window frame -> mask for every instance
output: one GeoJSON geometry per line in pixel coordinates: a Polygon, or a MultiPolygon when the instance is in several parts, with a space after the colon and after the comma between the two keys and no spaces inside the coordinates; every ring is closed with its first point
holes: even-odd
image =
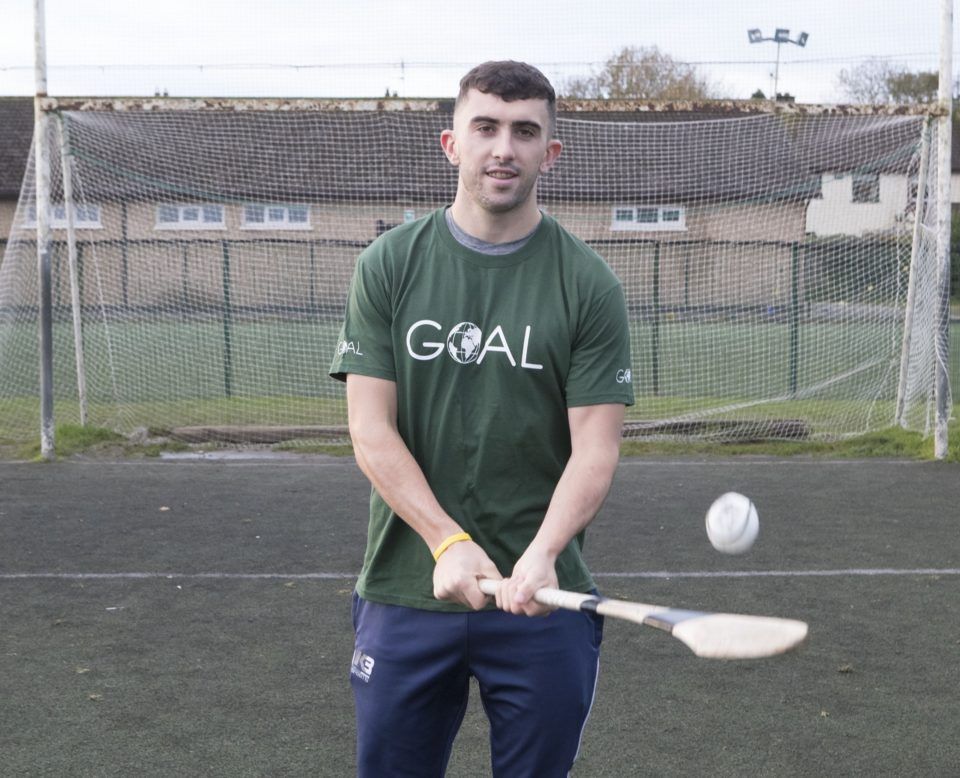
{"type": "Polygon", "coordinates": [[[311,209],[308,203],[273,203],[253,202],[242,205],[241,222],[241,229],[248,230],[307,231],[314,229],[311,222],[311,209]],[[254,221],[250,220],[251,209],[261,209],[263,221],[254,221]],[[303,211],[305,217],[304,221],[291,221],[290,216],[295,211],[303,211]],[[282,210],[283,214],[282,220],[269,220],[271,210],[276,211],[282,210]]]}
{"type": "MultiPolygon", "coordinates": [[[[94,203],[83,203],[74,205],[75,213],[74,227],[78,230],[100,230],[104,229],[102,221],[102,205],[94,203]],[[92,210],[95,214],[95,219],[81,218],[92,210]]],[[[64,230],[68,228],[66,212],[66,205],[62,203],[51,203],[50,229],[64,230]]],[[[21,226],[28,229],[37,227],[37,217],[36,204],[28,206],[26,215],[21,226]]]]}
{"type": "Polygon", "coordinates": [[[669,204],[645,205],[618,204],[611,207],[610,230],[616,232],[678,232],[687,231],[685,206],[669,204]],[[664,218],[671,215],[677,218],[664,218]],[[631,218],[625,218],[629,213],[631,218]]]}
{"type": "Polygon", "coordinates": [[[226,230],[226,210],[224,205],[216,203],[181,203],[166,202],[155,205],[155,219],[154,230],[188,230],[192,231],[213,230],[226,230]],[[207,221],[202,218],[206,210],[216,208],[219,212],[220,218],[218,222],[207,221]],[[163,209],[176,209],[177,215],[177,221],[167,221],[160,219],[163,209]],[[184,220],[184,213],[190,209],[197,209],[200,217],[197,221],[184,220]]]}

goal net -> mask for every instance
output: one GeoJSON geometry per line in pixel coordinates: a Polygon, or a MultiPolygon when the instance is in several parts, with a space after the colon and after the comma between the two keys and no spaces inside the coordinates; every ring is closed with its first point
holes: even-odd
{"type": "MultiPolygon", "coordinates": [[[[896,424],[926,432],[932,423],[936,305],[936,122],[919,113],[781,109],[757,114],[748,104],[674,106],[670,111],[642,111],[640,105],[562,104],[558,132],[565,146],[558,164],[540,183],[540,205],[605,258],[624,283],[631,321],[636,404],[628,413],[627,434],[666,437],[834,439],[896,424]]],[[[173,431],[187,439],[262,441],[345,436],[344,387],[327,376],[356,255],[381,233],[451,202],[457,177],[439,149],[439,132],[451,122],[446,101],[104,101],[49,103],[52,180],[54,383],[56,422],[85,422],[127,433],[140,429],[173,431]]],[[[0,269],[0,429],[8,438],[35,439],[39,428],[35,185],[31,162],[0,269]]]]}

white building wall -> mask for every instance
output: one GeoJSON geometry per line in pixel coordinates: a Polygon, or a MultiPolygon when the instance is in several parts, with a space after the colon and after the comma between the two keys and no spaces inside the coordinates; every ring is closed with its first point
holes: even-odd
{"type": "Polygon", "coordinates": [[[898,216],[904,213],[908,201],[907,178],[901,175],[881,175],[879,179],[879,203],[853,203],[853,176],[849,174],[827,174],[822,176],[822,197],[811,200],[807,210],[807,232],[820,236],[841,234],[859,236],[871,233],[890,231],[896,227],[898,216]]]}

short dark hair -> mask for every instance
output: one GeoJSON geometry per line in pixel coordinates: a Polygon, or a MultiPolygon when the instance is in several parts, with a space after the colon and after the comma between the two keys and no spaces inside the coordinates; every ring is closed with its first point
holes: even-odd
{"type": "Polygon", "coordinates": [[[472,88],[487,94],[493,94],[508,102],[515,100],[532,99],[544,99],[547,103],[552,132],[556,125],[556,95],[554,89],[544,74],[538,69],[526,63],[510,60],[485,62],[472,68],[460,81],[460,89],[455,105],[455,111],[472,88]]]}

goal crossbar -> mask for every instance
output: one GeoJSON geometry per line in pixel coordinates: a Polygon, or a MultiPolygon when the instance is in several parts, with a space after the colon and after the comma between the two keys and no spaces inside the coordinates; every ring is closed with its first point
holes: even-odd
{"type": "MultiPolygon", "coordinates": [[[[47,96],[38,100],[41,111],[114,111],[118,112],[189,111],[239,112],[250,111],[285,112],[345,112],[368,111],[405,112],[451,112],[454,101],[450,99],[394,98],[363,98],[353,99],[331,98],[236,98],[221,97],[189,98],[163,96],[147,97],[119,97],[47,96]]],[[[764,114],[810,116],[943,116],[948,112],[940,103],[881,104],[815,104],[762,100],[626,100],[564,99],[557,99],[557,111],[566,114],[622,114],[663,113],[725,115],[733,117],[764,114]]]]}

